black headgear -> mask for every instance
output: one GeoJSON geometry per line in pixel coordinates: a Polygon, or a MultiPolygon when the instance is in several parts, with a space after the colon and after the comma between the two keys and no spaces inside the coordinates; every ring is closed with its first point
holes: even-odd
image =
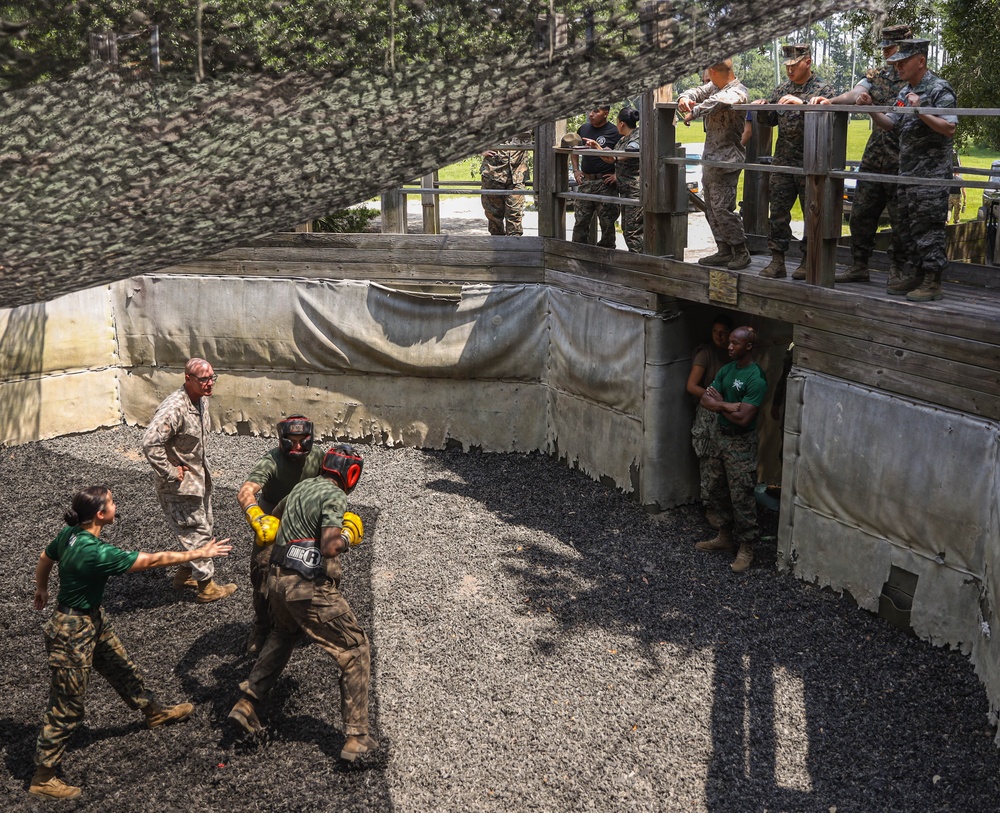
{"type": "Polygon", "coordinates": [[[345,493],[350,493],[357,484],[363,470],[363,457],[350,444],[338,444],[327,451],[322,464],[321,475],[336,480],[345,493]]]}
{"type": "Polygon", "coordinates": [[[313,423],[305,417],[300,415],[294,415],[277,423],[277,430],[281,453],[287,457],[294,459],[303,458],[309,455],[313,445],[313,423]],[[291,435],[307,435],[302,441],[298,450],[292,451],[293,442],[290,438],[291,435]]]}

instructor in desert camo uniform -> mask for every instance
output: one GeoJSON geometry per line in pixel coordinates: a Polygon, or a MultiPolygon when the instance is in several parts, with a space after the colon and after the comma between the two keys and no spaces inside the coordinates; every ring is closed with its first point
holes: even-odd
{"type": "MultiPolygon", "coordinates": [[[[890,265],[887,289],[891,290],[902,281],[906,252],[901,240],[896,183],[858,180],[850,217],[851,247],[853,262],[849,269],[836,273],[835,282],[860,282],[869,280],[869,259],[875,249],[875,238],[882,212],[887,209],[892,229],[888,251],[890,265]]],[[[853,89],[833,98],[818,96],[810,101],[815,104],[848,104],[892,106],[903,84],[894,65],[888,62],[880,67],[869,69],[853,89]]],[[[899,140],[896,131],[874,127],[866,145],[859,168],[860,172],[896,176],[899,170],[899,140]]],[[[889,60],[898,50],[898,42],[911,37],[911,28],[905,25],[883,27],[881,46],[884,60],[889,60]]]]}
{"type": "MultiPolygon", "coordinates": [[[[791,211],[797,196],[805,209],[805,176],[772,172],[769,179],[769,194],[770,208],[768,245],[771,252],[771,262],[760,271],[760,277],[781,278],[786,277],[785,258],[791,239],[791,211]]],[[[793,106],[800,105],[817,96],[832,96],[834,91],[833,87],[812,73],[811,47],[804,44],[789,44],[782,47],[788,81],[776,87],[769,100],[757,99],[754,104],[768,103],[793,106]]],[[[801,112],[766,111],[757,114],[757,121],[779,128],[771,166],[804,167],[804,133],[805,115],[801,112]]],[[[792,279],[805,279],[807,242],[805,236],[801,242],[802,260],[792,275],[792,279]]]]}
{"type": "Polygon", "coordinates": [[[313,423],[303,415],[293,415],[277,423],[279,446],[269,451],[259,459],[238,492],[237,499],[255,535],[256,545],[250,562],[250,577],[253,593],[254,623],[247,640],[247,654],[256,654],[261,649],[271,626],[268,602],[263,590],[272,551],[271,544],[275,539],[283,507],[282,502],[300,481],[318,476],[321,468],[324,453],[314,445],[313,423]]]}
{"type": "MultiPolygon", "coordinates": [[[[207,400],[212,394],[217,376],[209,362],[200,358],[192,358],[186,362],[184,385],[172,393],[159,405],[143,437],[143,450],[154,471],[156,493],[168,524],[184,548],[192,550],[203,546],[213,536],[212,483],[207,457],[207,443],[211,426],[207,400]]],[[[237,588],[236,584],[217,585],[214,580],[214,565],[210,559],[194,561],[177,569],[172,580],[174,589],[197,588],[196,602],[207,603],[230,596],[237,588]]]]}
{"type": "Polygon", "coordinates": [[[100,539],[102,529],[115,521],[117,507],[109,488],[95,485],[77,493],[64,517],[66,525],[40,555],[35,574],[34,609],[41,611],[49,600],[49,578],[54,565],[59,565],[59,590],[56,609],[43,629],[52,678],[47,709],[38,738],[34,760],[36,768],[28,790],[32,795],[67,800],[81,796],[81,788],[66,784],[55,775],[71,735],[84,719],[85,699],[92,669],[103,675],[130,708],[142,711],[149,728],[187,719],[195,708],[189,703],[163,707],[146,687],[138,668],[122,644],[102,603],[106,581],[113,575],[185,563],[197,558],[206,559],[227,555],[231,548],[228,538],[217,543],[214,538],[195,550],[147,553],[125,551],[100,539]]]}
{"type": "Polygon", "coordinates": [[[288,661],[297,642],[305,636],[336,660],[340,670],[341,715],[346,739],[340,757],[349,762],[378,748],[378,742],[369,735],[370,643],[339,587],[342,573],[339,556],[364,538],[360,517],[347,511],[347,496],[358,483],[364,459],[348,444],[338,444],[325,453],[319,477],[303,480],[294,487],[288,497],[273,550],[265,586],[273,625],[247,681],[241,684],[243,694],[229,714],[230,721],[248,734],[257,734],[263,727],[257,714],[257,705],[265,700],[288,661]]]}

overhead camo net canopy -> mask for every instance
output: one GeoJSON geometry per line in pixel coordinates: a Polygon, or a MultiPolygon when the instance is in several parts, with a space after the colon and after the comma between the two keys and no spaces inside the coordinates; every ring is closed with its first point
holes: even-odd
{"type": "Polygon", "coordinates": [[[551,2],[544,5],[515,0],[359,0],[348,7],[322,0],[245,0],[140,2],[99,0],[58,5],[45,0],[0,4],[0,307],[18,306],[210,255],[256,236],[284,229],[372,197],[532,126],[580,112],[598,100],[613,100],[668,83],[681,75],[858,4],[852,0],[749,0],[685,2],[551,2]]]}

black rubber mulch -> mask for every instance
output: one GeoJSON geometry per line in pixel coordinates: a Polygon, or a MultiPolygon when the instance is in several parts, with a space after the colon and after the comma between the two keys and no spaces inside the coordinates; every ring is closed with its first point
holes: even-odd
{"type": "MultiPolygon", "coordinates": [[[[86,726],[73,739],[63,766],[64,778],[85,788],[81,800],[59,805],[68,810],[139,811],[595,810],[734,811],[995,811],[1000,808],[1000,765],[984,691],[965,656],[921,643],[840,597],[775,572],[774,515],[762,515],[765,536],[750,573],[735,577],[724,557],[695,554],[690,545],[712,533],[695,508],[674,510],[654,520],[625,497],[546,457],[366,448],[366,474],[351,500],[368,524],[366,543],[345,557],[344,590],[374,643],[372,718],[384,751],[350,770],[338,765],[341,737],[335,664],[315,648],[298,649],[266,706],[268,732],[258,743],[237,740],[224,722],[252,663],[242,653],[249,622],[248,533],[234,494],[266,439],[213,437],[216,528],[240,542],[218,576],[241,584],[234,598],[203,607],[172,591],[166,571],[131,574],[110,581],[105,606],[152,689],[167,701],[190,700],[199,706],[192,721],[148,732],[98,675],[91,682],[86,726]]],[[[36,556],[56,532],[74,490],[102,482],[114,489],[121,516],[105,537],[121,547],[151,550],[173,547],[152,492],[136,429],[120,428],[0,450],[0,486],[7,508],[0,560],[0,810],[21,811],[47,807],[26,794],[34,743],[49,684],[40,627],[45,616],[30,609],[36,556]]]]}

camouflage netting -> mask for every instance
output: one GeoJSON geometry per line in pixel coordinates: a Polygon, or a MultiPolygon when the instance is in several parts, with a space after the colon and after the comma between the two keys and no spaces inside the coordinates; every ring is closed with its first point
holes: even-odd
{"type": "Polygon", "coordinates": [[[524,129],[578,112],[598,98],[611,100],[665,84],[699,66],[754,46],[834,12],[859,7],[849,0],[753,0],[662,3],[592,2],[587,10],[570,3],[536,6],[513,0],[360,1],[350,10],[308,0],[272,4],[250,0],[189,4],[146,14],[142,1],[78,3],[54,9],[49,2],[0,3],[0,188],[0,307],[18,306],[201,257],[364,200],[524,129]],[[87,35],[103,29],[137,36],[117,42],[133,51],[113,68],[88,63],[87,35]],[[142,68],[147,32],[157,24],[164,71],[156,75],[142,68]],[[567,32],[553,37],[535,27],[540,13],[567,22],[567,32]]]}

